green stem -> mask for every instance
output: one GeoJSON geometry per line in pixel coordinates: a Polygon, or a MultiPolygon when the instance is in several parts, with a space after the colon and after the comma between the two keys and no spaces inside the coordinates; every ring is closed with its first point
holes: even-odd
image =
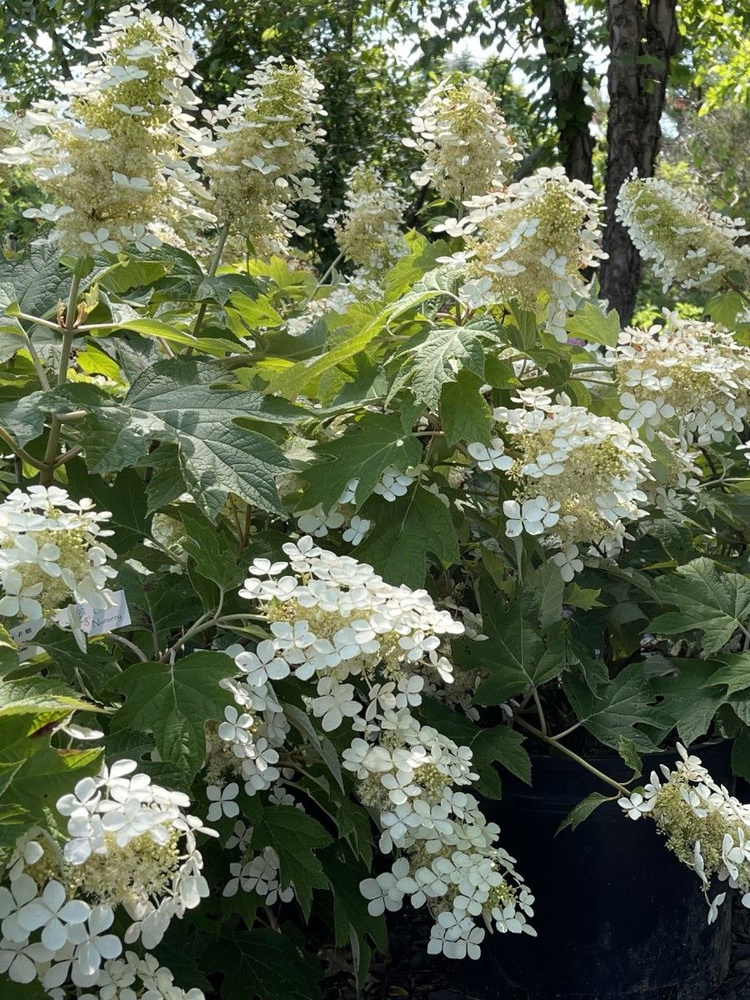
{"type": "Polygon", "coordinates": [[[59,324],[55,322],[21,312],[14,314],[15,317],[31,323],[51,329],[57,332],[61,329],[59,324]]]}
{"type": "Polygon", "coordinates": [[[99,323],[82,325],[77,328],[79,333],[103,330],[105,331],[123,329],[125,325],[122,323],[113,322],[111,323],[99,323]]]}
{"type": "Polygon", "coordinates": [[[82,419],[88,415],[88,411],[84,410],[77,410],[75,411],[71,411],[67,413],[58,415],[58,419],[63,423],[74,422],[82,419]]]}
{"type": "Polygon", "coordinates": [[[220,587],[219,602],[217,608],[212,617],[208,618],[204,615],[178,640],[159,657],[159,662],[169,662],[184,645],[194,636],[214,626],[221,621],[221,613],[224,603],[225,591],[220,587]]]}
{"type": "Polygon", "coordinates": [[[547,737],[548,729],[546,719],[539,696],[537,688],[533,686],[532,691],[532,696],[535,704],[543,735],[547,737]]]}
{"type": "Polygon", "coordinates": [[[234,621],[247,620],[268,621],[265,615],[255,615],[247,613],[238,613],[240,614],[225,615],[220,617],[217,622],[220,626],[234,621]]]}
{"type": "Polygon", "coordinates": [[[576,374],[572,374],[568,377],[572,380],[580,381],[589,384],[601,385],[603,386],[612,387],[615,383],[603,380],[591,378],[587,376],[580,377],[576,374]]]}
{"type": "Polygon", "coordinates": [[[54,460],[54,466],[56,468],[65,464],[73,458],[77,456],[82,450],[82,446],[76,445],[54,460]]]}
{"type": "Polygon", "coordinates": [[[739,483],[746,483],[750,478],[750,476],[746,477],[728,477],[726,478],[722,477],[706,481],[702,484],[704,488],[709,486],[739,483]]]}
{"type": "Polygon", "coordinates": [[[39,355],[34,346],[28,333],[24,330],[24,338],[27,349],[31,357],[37,376],[42,387],[45,391],[49,391],[51,387],[39,355]]]}
{"type": "Polygon", "coordinates": [[[222,616],[218,613],[207,620],[205,615],[189,629],[182,638],[175,643],[159,657],[159,662],[167,662],[171,656],[177,653],[188,640],[201,632],[214,627],[221,627],[235,621],[242,621],[251,620],[266,621],[265,616],[242,613],[222,616]]]}
{"type": "Polygon", "coordinates": [[[317,292],[331,274],[336,266],[344,258],[344,253],[342,250],[333,261],[326,271],[324,273],[317,283],[312,293],[306,301],[306,304],[313,300],[317,292]]]}
{"type": "MultiPolygon", "coordinates": [[[[223,226],[219,234],[217,245],[207,273],[207,277],[214,277],[220,263],[224,247],[229,234],[230,228],[228,221],[223,226]]],[[[197,338],[199,334],[205,315],[208,303],[205,300],[201,305],[198,312],[193,330],[193,336],[197,338]]],[[[188,354],[192,352],[192,348],[188,348],[186,352],[188,354]]]]}
{"type": "Polygon", "coordinates": [[[553,738],[557,740],[561,740],[569,735],[580,727],[582,723],[578,722],[561,732],[556,734],[553,738]]]}
{"type": "Polygon", "coordinates": [[[592,364],[590,365],[574,365],[573,372],[577,374],[581,373],[597,371],[611,373],[612,369],[611,366],[592,364]]]}
{"type": "Polygon", "coordinates": [[[109,639],[121,645],[134,653],[141,662],[148,662],[148,658],[138,646],[123,636],[111,632],[108,636],[109,639]]]}
{"type": "Polygon", "coordinates": [[[626,787],[601,771],[553,737],[544,734],[539,729],[517,716],[513,720],[537,738],[549,745],[554,747],[604,782],[617,790],[624,796],[629,797],[631,793],[626,787]]]}
{"type": "Polygon", "coordinates": [[[11,435],[2,428],[0,428],[0,440],[4,441],[11,448],[15,454],[27,464],[39,470],[45,469],[44,463],[39,461],[16,442],[14,440],[11,435]]]}
{"type": "MultiPolygon", "coordinates": [[[[66,383],[75,332],[75,325],[77,301],[81,278],[74,274],[71,284],[65,317],[65,323],[57,381],[58,387],[66,383]]],[[[42,485],[48,486],[52,484],[59,445],[62,422],[57,415],[53,415],[51,422],[48,440],[44,458],[44,467],[41,477],[42,485]]]]}

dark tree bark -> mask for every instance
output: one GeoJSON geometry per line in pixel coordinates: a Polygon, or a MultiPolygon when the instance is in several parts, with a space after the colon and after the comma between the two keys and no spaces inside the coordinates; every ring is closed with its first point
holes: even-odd
{"type": "Polygon", "coordinates": [[[591,183],[593,174],[592,161],[594,142],[589,127],[594,108],[586,101],[584,63],[585,57],[568,17],[566,0],[531,0],[531,7],[538,24],[541,38],[549,63],[549,81],[555,105],[561,159],[568,177],[591,183]]]}
{"type": "Polygon", "coordinates": [[[625,229],[615,218],[618,192],[634,168],[641,177],[652,177],[661,139],[660,120],[663,108],[670,60],[677,50],[679,39],[676,16],[676,0],[649,0],[647,5],[641,0],[609,0],[608,15],[610,54],[608,85],[610,103],[607,133],[607,161],[604,248],[610,257],[601,266],[601,294],[618,313],[623,324],[631,320],[641,275],[641,260],[625,229]]]}

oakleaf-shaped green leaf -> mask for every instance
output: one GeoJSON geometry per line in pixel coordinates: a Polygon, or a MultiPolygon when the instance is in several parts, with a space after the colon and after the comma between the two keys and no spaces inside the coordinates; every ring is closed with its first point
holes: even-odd
{"type": "MultiPolygon", "coordinates": [[[[707,665],[703,672],[704,688],[710,689],[724,686],[727,697],[746,692],[750,689],[750,651],[744,651],[739,653],[722,655],[710,661],[696,661],[707,665]]],[[[704,690],[703,694],[707,697],[709,692],[704,690]]]]}
{"type": "Polygon", "coordinates": [[[459,556],[457,535],[448,509],[437,496],[418,485],[405,496],[391,503],[374,496],[364,509],[364,516],[375,521],[376,527],[357,549],[357,558],[372,565],[386,581],[396,585],[403,583],[412,588],[422,587],[425,579],[428,553],[432,553],[447,566],[458,561],[459,556]]]}
{"type": "Polygon", "coordinates": [[[730,640],[737,629],[746,627],[750,613],[750,579],[737,573],[719,573],[711,559],[700,558],[677,568],[677,574],[659,577],[653,586],[663,604],[675,606],[678,610],[660,615],[651,624],[649,630],[662,635],[675,635],[698,631],[703,632],[703,651],[707,656],[716,652],[730,640]]]}
{"type": "Polygon", "coordinates": [[[245,576],[247,567],[240,562],[236,541],[227,532],[219,530],[193,508],[182,509],[180,516],[187,533],[182,542],[184,550],[193,557],[198,571],[203,577],[214,582],[226,591],[237,586],[245,576]]]}
{"type": "Polygon", "coordinates": [[[422,344],[415,348],[411,369],[411,389],[416,399],[425,403],[433,412],[437,412],[443,385],[455,380],[457,368],[466,368],[481,376],[484,368],[484,352],[476,330],[459,327],[441,327],[433,330],[422,344]]]}
{"type": "Polygon", "coordinates": [[[205,726],[208,721],[220,721],[223,717],[224,708],[233,701],[231,693],[220,686],[219,682],[236,674],[236,668],[232,658],[221,652],[198,651],[172,663],[139,663],[131,667],[109,685],[126,696],[125,703],[112,718],[112,732],[127,728],[153,733],[156,747],[162,759],[179,767],[187,786],[204,761],[206,749],[205,726]]]}
{"type": "Polygon", "coordinates": [[[268,391],[292,400],[331,369],[353,358],[367,347],[385,328],[389,323],[423,302],[442,294],[440,289],[430,289],[425,291],[413,292],[375,312],[363,307],[352,307],[349,312],[356,317],[356,332],[336,344],[321,355],[285,368],[270,380],[268,391]]]}
{"type": "Polygon", "coordinates": [[[399,416],[373,413],[366,413],[357,423],[351,432],[317,446],[314,452],[323,459],[307,468],[301,477],[307,482],[303,503],[306,508],[321,504],[326,512],[335,505],[352,479],[359,479],[353,504],[358,509],[371,494],[386,467],[393,466],[401,471],[418,463],[423,451],[417,439],[404,433],[399,416]]]}
{"type": "Polygon", "coordinates": [[[491,435],[491,427],[492,421],[490,407],[480,392],[483,379],[467,367],[457,372],[454,381],[449,381],[443,384],[440,399],[440,416],[447,443],[450,447],[460,441],[489,443],[491,435]]]}
{"type": "Polygon", "coordinates": [[[49,244],[32,244],[23,256],[15,259],[4,259],[0,256],[0,285],[13,290],[20,311],[43,318],[55,309],[59,301],[67,299],[71,281],[71,271],[61,263],[59,247],[49,244]]]}
{"type": "Polygon", "coordinates": [[[632,663],[594,694],[583,679],[572,675],[565,677],[565,692],[578,719],[589,732],[604,744],[618,750],[623,737],[630,739],[637,751],[652,752],[659,747],[648,734],[638,727],[642,725],[667,732],[673,723],[668,712],[654,704],[656,698],[645,675],[643,663],[632,663]]]}
{"type": "Polygon", "coordinates": [[[321,968],[315,956],[301,947],[295,936],[277,933],[268,928],[257,928],[248,933],[225,936],[222,941],[223,948],[216,949],[217,969],[225,973],[220,992],[226,1000],[319,1000],[321,996],[320,984],[321,968]]]}
{"type": "Polygon", "coordinates": [[[45,677],[33,676],[0,683],[0,717],[19,714],[45,717],[45,724],[55,717],[61,719],[77,710],[88,711],[96,710],[94,705],[80,698],[77,693],[59,682],[45,677]]]}
{"type": "Polygon", "coordinates": [[[620,330],[620,320],[618,314],[615,310],[605,313],[591,302],[586,302],[582,310],[579,310],[570,317],[566,326],[567,332],[573,337],[580,338],[590,343],[597,343],[612,347],[616,346],[620,330]]]}
{"type": "Polygon", "coordinates": [[[499,794],[499,788],[494,788],[492,778],[496,761],[526,784],[531,784],[531,760],[524,746],[524,735],[506,725],[501,725],[479,731],[471,743],[474,767],[480,775],[480,781],[476,786],[482,794],[499,794]]]}
{"type": "Polygon", "coordinates": [[[254,826],[252,846],[258,850],[266,846],[272,846],[279,856],[280,884],[284,888],[293,883],[296,896],[306,918],[309,917],[312,900],[312,893],[315,888],[325,888],[328,884],[320,861],[315,853],[315,849],[323,848],[332,843],[332,837],[317,820],[292,806],[266,806],[259,822],[254,826]]]}
{"type": "Polygon", "coordinates": [[[44,411],[39,405],[44,396],[43,392],[33,392],[16,400],[0,402],[0,424],[13,438],[22,447],[42,434],[45,425],[44,411]]]}
{"type": "MultiPolygon", "coordinates": [[[[654,692],[664,697],[663,706],[675,723],[680,740],[687,746],[707,733],[715,714],[725,699],[725,695],[719,688],[723,682],[716,677],[731,667],[717,670],[721,663],[717,660],[681,659],[674,658],[666,661],[673,670],[670,674],[653,677],[650,682],[654,692]]],[[[750,662],[746,659],[744,667],[746,686],[750,688],[750,662]]]]}
{"type": "MultiPolygon", "coordinates": [[[[35,822],[46,825],[47,819],[45,811],[53,809],[58,798],[70,791],[79,779],[98,770],[102,750],[96,747],[83,750],[59,750],[51,746],[50,739],[51,729],[45,729],[44,714],[12,714],[0,717],[0,763],[6,776],[11,773],[11,780],[3,792],[3,806],[12,807],[5,821],[14,824],[22,809],[27,819],[27,826],[35,822]]],[[[53,717],[49,721],[54,722],[61,717],[51,710],[53,717]]]]}
{"type": "Polygon", "coordinates": [[[294,421],[297,412],[286,402],[266,398],[260,392],[216,387],[217,371],[213,366],[190,359],[171,359],[155,363],[138,377],[122,404],[101,392],[92,398],[93,386],[71,386],[46,395],[50,408],[58,401],[68,401],[69,408],[79,404],[91,410],[88,416],[74,426],[84,447],[87,464],[92,472],[110,472],[141,463],[154,440],[171,442],[177,446],[180,467],[186,486],[207,515],[214,521],[231,493],[264,510],[280,513],[281,507],[273,479],[289,466],[278,446],[268,437],[238,424],[238,419],[285,424],[294,421]]]}
{"type": "Polygon", "coordinates": [[[565,633],[563,623],[558,622],[547,630],[545,642],[534,618],[519,601],[514,601],[506,610],[499,595],[488,583],[481,590],[483,632],[488,638],[482,641],[463,639],[453,645],[460,662],[488,674],[477,689],[476,698],[480,704],[497,705],[526,690],[530,685],[539,686],[559,675],[565,667],[565,633]]]}

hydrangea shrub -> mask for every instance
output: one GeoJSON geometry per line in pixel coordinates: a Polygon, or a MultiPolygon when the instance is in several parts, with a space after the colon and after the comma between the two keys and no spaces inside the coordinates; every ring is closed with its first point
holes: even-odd
{"type": "Polygon", "coordinates": [[[37,240],[0,261],[3,474],[0,526],[0,973],[13,997],[199,1000],[207,995],[318,998],[322,955],[348,948],[353,976],[362,984],[374,949],[387,948],[386,916],[407,903],[429,915],[428,953],[475,960],[497,934],[533,934],[534,881],[503,848],[502,831],[484,818],[483,799],[500,796],[505,773],[533,783],[532,756],[546,744],[578,760],[592,745],[622,757],[633,771],[627,783],[600,774],[603,790],[571,813],[573,827],[606,800],[653,824],[707,895],[712,920],[729,886],[750,906],[747,809],[684,748],[708,734],[733,740],[734,770],[750,778],[750,584],[747,573],[747,418],[750,389],[746,255],[740,222],[722,219],[659,182],[628,180],[621,195],[621,219],[664,283],[711,293],[699,318],[677,307],[653,327],[622,329],[591,278],[602,255],[599,196],[554,167],[517,180],[518,146],[492,94],[474,77],[442,81],[415,112],[411,144],[423,160],[412,181],[434,193],[415,231],[404,228],[408,195],[365,159],[351,175],[345,204],[328,220],[342,252],[328,267],[310,257],[295,206],[318,196],[310,177],[324,138],[319,87],[310,66],[280,59],[264,61],[224,107],[200,113],[188,31],[137,4],[111,15],[92,59],[53,100],[4,117],[0,164],[33,177],[40,190],[37,240]],[[677,746],[678,761],[641,785],[642,755],[677,746]]]}

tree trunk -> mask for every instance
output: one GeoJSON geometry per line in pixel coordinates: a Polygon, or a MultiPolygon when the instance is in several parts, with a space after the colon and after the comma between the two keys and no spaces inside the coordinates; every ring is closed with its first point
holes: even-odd
{"type": "Polygon", "coordinates": [[[618,194],[623,183],[634,169],[642,177],[652,177],[661,137],[660,120],[664,104],[670,58],[676,52],[679,40],[676,17],[676,0],[651,0],[646,7],[641,0],[609,0],[608,19],[610,50],[608,85],[610,103],[607,133],[607,160],[604,247],[610,258],[601,264],[601,294],[618,313],[623,324],[629,322],[633,313],[641,275],[641,260],[625,229],[615,218],[618,194]]]}
{"type": "Polygon", "coordinates": [[[549,70],[550,87],[555,104],[561,159],[569,178],[591,183],[593,174],[592,163],[594,140],[589,128],[593,110],[586,100],[584,63],[585,55],[578,44],[568,17],[566,0],[532,0],[532,11],[538,23],[544,50],[550,61],[549,70]]]}

